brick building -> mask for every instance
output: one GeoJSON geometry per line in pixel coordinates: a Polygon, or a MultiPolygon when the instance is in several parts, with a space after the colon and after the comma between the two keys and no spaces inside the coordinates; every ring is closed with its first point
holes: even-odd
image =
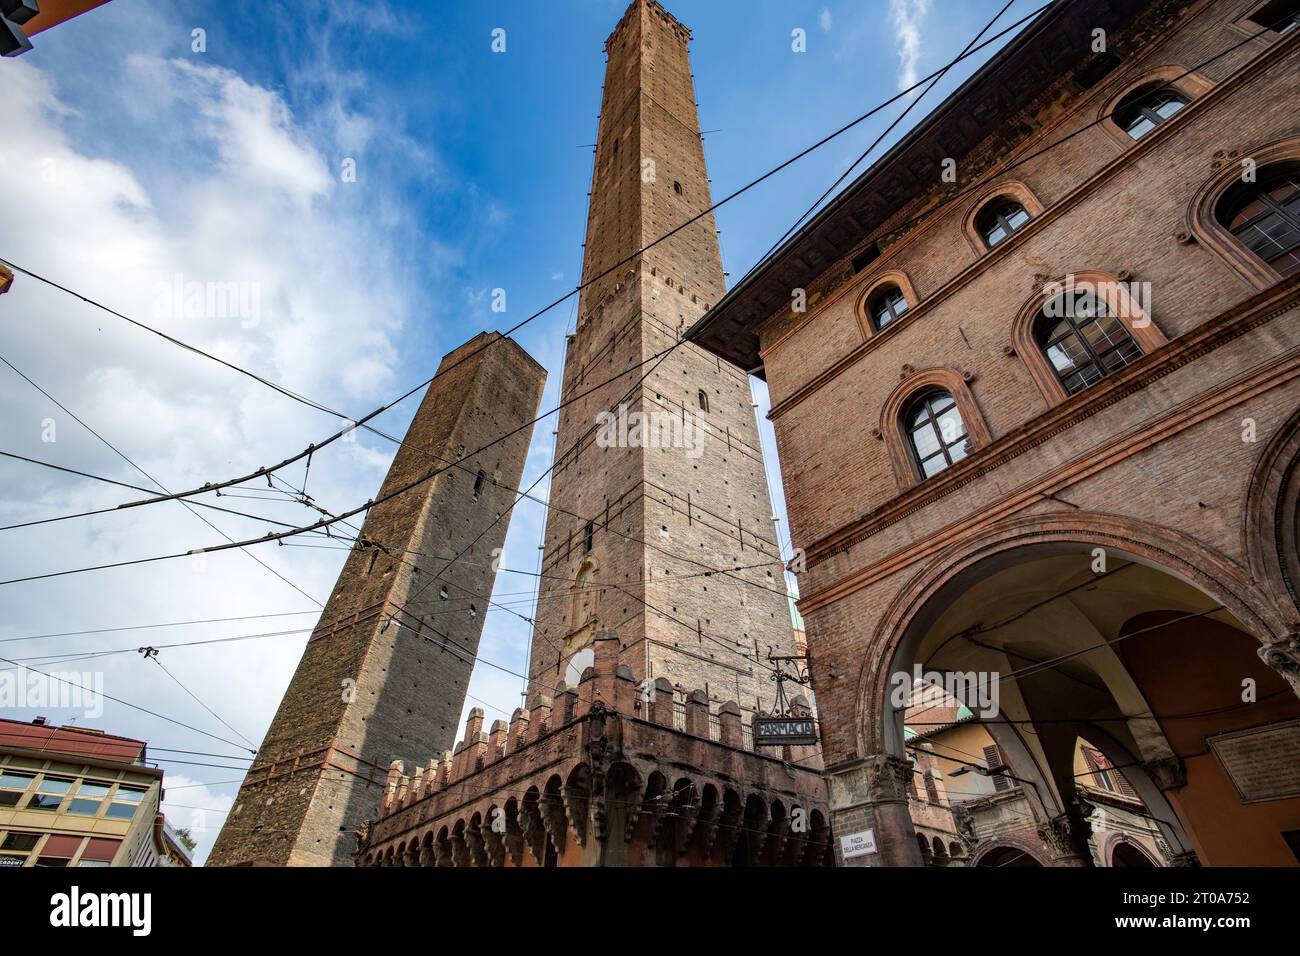
{"type": "Polygon", "coordinates": [[[109,0],[0,0],[0,56],[12,57],[23,54],[32,48],[30,37],[105,4],[109,0]]]}
{"type": "Polygon", "coordinates": [[[394,765],[381,815],[361,832],[357,858],[362,865],[437,866],[707,866],[824,865],[830,862],[830,834],[817,749],[754,748],[753,715],[775,709],[772,655],[794,655],[796,641],[746,372],[679,338],[725,289],[689,64],[687,29],[654,0],[634,0],[605,44],[608,59],[593,178],[577,330],[568,341],[553,475],[530,665],[529,706],[484,732],[482,711],[475,711],[457,748],[422,763],[394,765]]]}
{"type": "Polygon", "coordinates": [[[800,578],[836,834],[874,830],[878,851],[849,863],[921,864],[907,793],[911,770],[896,687],[919,665],[938,674],[996,677],[996,714],[981,721],[1035,805],[1051,864],[1090,865],[1089,828],[1074,764],[1080,738],[1091,742],[1124,776],[1159,827],[1173,863],[1295,865],[1300,851],[1300,564],[1296,525],[1300,451],[1300,43],[1295,4],[1249,0],[1082,0],[1054,4],[719,302],[688,335],[742,368],[761,368],[769,384],[793,537],[807,564],[800,578]]]}
{"type": "Polygon", "coordinates": [[[444,357],[380,490],[380,499],[407,485],[412,489],[372,507],[209,858],[209,864],[349,865],[355,828],[377,812],[392,759],[415,760],[453,745],[495,575],[494,556],[504,539],[508,522],[494,519],[509,512],[520,480],[546,372],[512,340],[484,332],[444,357]]]}
{"type": "Polygon", "coordinates": [[[820,765],[814,748],[754,748],[739,707],[733,700],[714,710],[702,688],[686,694],[684,703],[666,678],[658,678],[651,700],[644,699],[628,665],[619,663],[620,641],[614,632],[601,632],[592,643],[593,661],[576,685],[555,699],[541,696],[484,734],[482,709],[472,710],[460,744],[407,775],[403,762],[394,762],[378,818],[358,833],[357,859],[361,866],[519,867],[650,866],[829,866],[833,859],[820,765]]]}
{"type": "Polygon", "coordinates": [[[658,3],[635,0],[606,42],[607,68],[593,172],[583,276],[576,331],[567,344],[560,418],[543,557],[539,621],[532,640],[532,692],[554,696],[557,683],[574,680],[590,662],[592,640],[598,629],[611,630],[621,642],[620,659],[645,686],[662,677],[683,688],[702,688],[714,707],[734,700],[748,713],[772,708],[770,652],[793,654],[793,629],[749,384],[745,371],[679,339],[683,331],[724,295],[725,286],[699,126],[688,55],[689,32],[658,3]],[[644,252],[639,251],[674,230],[680,230],[644,252]]]}

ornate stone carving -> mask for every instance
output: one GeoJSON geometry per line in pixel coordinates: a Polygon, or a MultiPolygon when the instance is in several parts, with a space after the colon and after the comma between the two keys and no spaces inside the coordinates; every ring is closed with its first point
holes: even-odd
{"type": "Polygon", "coordinates": [[[1262,661],[1286,680],[1296,694],[1300,697],[1300,634],[1293,633],[1287,637],[1269,643],[1259,648],[1257,652],[1262,661]]]}
{"type": "Polygon", "coordinates": [[[372,823],[369,821],[363,821],[355,832],[356,844],[356,849],[358,853],[362,851],[369,845],[372,831],[372,823]]]}
{"type": "Polygon", "coordinates": [[[1180,758],[1175,755],[1165,757],[1145,762],[1143,766],[1162,791],[1184,787],[1187,783],[1186,769],[1180,758]]]}
{"type": "Polygon", "coordinates": [[[1077,839],[1076,829],[1081,825],[1087,826],[1080,821],[1072,821],[1069,815],[1062,814],[1038,826],[1038,833],[1048,848],[1052,859],[1081,856],[1079,844],[1086,841],[1086,836],[1081,840],[1077,839]]]}
{"type": "Polygon", "coordinates": [[[868,799],[873,803],[890,802],[904,802],[908,801],[907,784],[913,774],[913,766],[909,760],[889,755],[876,755],[864,763],[863,772],[866,778],[868,799]]]}

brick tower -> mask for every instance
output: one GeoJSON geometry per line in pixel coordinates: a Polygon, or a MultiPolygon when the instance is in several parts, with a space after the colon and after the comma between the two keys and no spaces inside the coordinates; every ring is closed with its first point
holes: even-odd
{"type": "Polygon", "coordinates": [[[642,255],[637,251],[710,207],[711,202],[688,54],[689,31],[654,0],[635,0],[606,42],[607,66],[589,209],[583,281],[612,270],[582,292],[576,333],[568,341],[563,387],[566,400],[620,373],[626,375],[567,406],[561,414],[544,549],[541,594],[531,652],[532,693],[551,696],[560,680],[572,687],[588,662],[597,630],[618,635],[620,659],[640,682],[664,678],[680,688],[705,688],[713,705],[732,699],[748,711],[771,704],[773,685],[766,659],[769,648],[793,654],[793,633],[747,374],[690,343],[679,344],[665,359],[647,361],[667,348],[726,291],[714,218],[710,212],[642,255]],[[706,571],[744,567],[725,576],[706,571]]]}
{"type": "Polygon", "coordinates": [[[457,466],[369,511],[357,546],[352,550],[208,861],[212,864],[351,865],[355,828],[377,813],[390,761],[443,751],[454,743],[471,668],[495,575],[492,558],[504,540],[507,522],[496,521],[481,539],[474,539],[513,502],[531,437],[531,425],[477,456],[468,453],[531,421],[540,402],[546,372],[512,340],[493,342],[500,335],[484,333],[444,357],[385,479],[380,497],[455,461],[457,466]],[[452,564],[449,559],[468,547],[464,557],[452,564]]]}

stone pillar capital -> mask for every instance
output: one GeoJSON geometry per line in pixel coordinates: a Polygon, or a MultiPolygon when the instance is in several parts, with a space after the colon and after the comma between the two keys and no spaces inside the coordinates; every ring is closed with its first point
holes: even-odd
{"type": "Polygon", "coordinates": [[[1296,694],[1300,697],[1300,633],[1293,632],[1287,636],[1270,642],[1260,647],[1257,652],[1262,661],[1286,680],[1296,694]]]}

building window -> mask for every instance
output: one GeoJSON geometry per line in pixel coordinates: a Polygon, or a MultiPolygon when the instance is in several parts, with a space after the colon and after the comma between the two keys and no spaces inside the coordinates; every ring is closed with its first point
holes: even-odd
{"type": "Polygon", "coordinates": [[[1003,772],[993,772],[1004,770],[1007,766],[1005,759],[1002,755],[1000,748],[996,744],[983,747],[983,751],[985,762],[994,786],[995,791],[1001,791],[1008,790],[1013,786],[1013,782],[1003,772]]]}
{"type": "Polygon", "coordinates": [[[57,811],[72,786],[73,780],[51,777],[45,777],[38,784],[27,805],[27,809],[57,811]]]}
{"type": "Polygon", "coordinates": [[[131,819],[147,790],[119,786],[117,791],[107,809],[104,816],[117,819],[131,819]]]}
{"type": "Polygon", "coordinates": [[[1225,196],[1217,215],[1220,223],[1252,253],[1285,277],[1300,272],[1300,167],[1289,164],[1281,169],[1262,170],[1257,182],[1241,184],[1225,196]]]}
{"type": "Polygon", "coordinates": [[[708,412],[709,410],[709,402],[707,394],[704,390],[699,390],[697,397],[699,407],[701,411],[708,412]]]}
{"type": "Polygon", "coordinates": [[[1050,362],[1067,394],[1072,395],[1092,385],[1141,357],[1143,353],[1126,326],[1106,305],[1091,294],[1074,293],[1058,297],[1044,307],[1038,330],[1039,347],[1050,362]]]}
{"type": "Polygon", "coordinates": [[[1159,89],[1138,92],[1129,96],[1115,111],[1113,120],[1134,140],[1139,140],[1170,119],[1188,104],[1188,100],[1176,90],[1159,89]]]}
{"type": "Polygon", "coordinates": [[[68,807],[68,813],[73,814],[91,816],[96,816],[111,790],[110,785],[82,782],[78,787],[76,792],[68,807]]]}
{"type": "Polygon", "coordinates": [[[906,297],[898,286],[890,284],[881,287],[871,295],[868,301],[868,309],[873,330],[879,332],[895,320],[902,317],[909,307],[906,297]]]}
{"type": "Polygon", "coordinates": [[[1019,202],[1000,197],[989,204],[977,215],[976,227],[988,249],[992,249],[1030,221],[1031,216],[1019,202]]]}
{"type": "Polygon", "coordinates": [[[592,552],[594,544],[594,522],[589,521],[586,525],[584,532],[584,556],[592,552]]]}
{"type": "Polygon", "coordinates": [[[1285,35],[1300,27],[1300,0],[1274,0],[1260,8],[1248,17],[1248,21],[1259,28],[1268,29],[1281,35],[1285,35]]]}
{"type": "Polygon", "coordinates": [[[945,390],[932,390],[914,400],[904,415],[904,425],[909,438],[915,462],[923,478],[929,478],[965,458],[971,450],[966,427],[952,395],[945,390]]]}
{"type": "Polygon", "coordinates": [[[473,499],[477,501],[484,485],[486,476],[484,471],[478,470],[473,488],[473,499]]]}
{"type": "Polygon", "coordinates": [[[0,842],[0,867],[22,865],[41,838],[42,833],[9,832],[0,842]]]}
{"type": "Polygon", "coordinates": [[[673,186],[674,192],[678,195],[683,195],[683,187],[679,181],[674,181],[673,186]]]}
{"type": "Polygon", "coordinates": [[[34,779],[34,775],[21,774],[9,772],[0,774],[0,807],[14,807],[19,803],[31,783],[34,779]]]}

